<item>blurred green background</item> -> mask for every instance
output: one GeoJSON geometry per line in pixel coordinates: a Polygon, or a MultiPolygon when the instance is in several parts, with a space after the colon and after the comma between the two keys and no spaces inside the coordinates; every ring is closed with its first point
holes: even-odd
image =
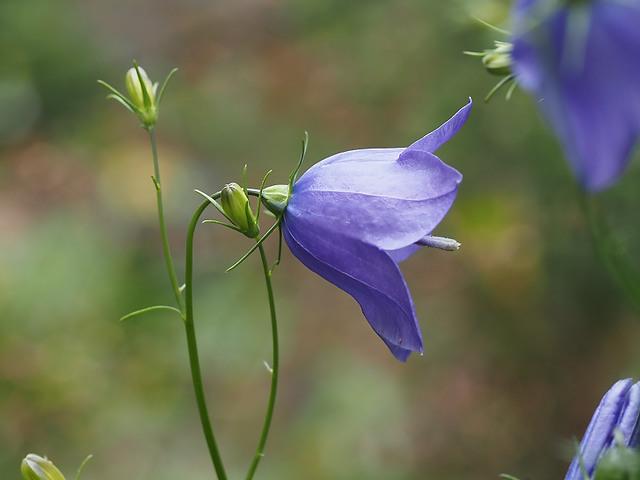
{"type": "MultiPolygon", "coordinates": [[[[193,188],[213,191],[238,178],[245,162],[253,185],[272,167],[274,183],[282,182],[296,161],[303,130],[310,131],[309,164],[348,148],[406,145],[442,123],[472,96],[477,102],[469,124],[439,153],[466,176],[455,206],[436,232],[462,241],[461,252],[422,251],[403,266],[423,327],[426,353],[404,365],[396,362],[369,328],[354,300],[305,269],[287,252],[274,278],[282,333],[282,387],[271,439],[257,479],[480,479],[506,472],[525,478],[563,478],[574,437],[580,437],[602,393],[619,377],[638,375],[640,322],[595,257],[574,184],[558,145],[537,112],[535,101],[519,91],[508,104],[500,96],[487,106],[480,101],[495,81],[461,51],[489,47],[495,34],[472,20],[472,16],[505,25],[508,1],[344,0],[83,0],[1,0],[0,15],[0,478],[17,479],[20,460],[28,451],[49,455],[69,476],[87,453],[96,455],[83,479],[211,479],[212,475],[195,409],[182,328],[173,316],[161,312],[121,325],[117,318],[133,309],[173,300],[162,262],[147,140],[136,119],[106,97],[96,78],[120,86],[133,57],[157,80],[175,66],[180,68],[164,99],[158,132],[171,239],[181,275],[185,226],[198,201],[193,188]]],[[[250,245],[229,232],[207,225],[197,236],[196,318],[209,399],[222,450],[232,478],[239,478],[253,454],[270,381],[262,362],[271,356],[267,304],[257,256],[229,275],[222,272],[250,245]]],[[[640,166],[636,160],[622,182],[598,199],[631,255],[640,240],[638,221],[640,166]]]]}

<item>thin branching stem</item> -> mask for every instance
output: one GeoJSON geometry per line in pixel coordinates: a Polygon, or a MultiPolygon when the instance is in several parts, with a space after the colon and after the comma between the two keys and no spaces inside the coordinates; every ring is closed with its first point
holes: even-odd
{"type": "Polygon", "coordinates": [[[264,455],[265,448],[271,426],[277,393],[279,373],[279,351],[278,328],[274,297],[271,279],[272,273],[262,244],[259,244],[259,249],[264,276],[266,285],[270,311],[271,320],[273,359],[270,367],[271,381],[270,393],[262,430],[257,449],[245,480],[252,480],[260,462],[264,455]]]}
{"type": "MultiPolygon", "coordinates": [[[[192,217],[187,234],[185,260],[185,327],[192,380],[202,428],[209,452],[218,480],[228,480],[210,419],[206,400],[200,364],[193,313],[193,247],[195,230],[203,213],[211,203],[207,199],[196,209],[192,217]]],[[[219,193],[212,196],[214,198],[219,198],[219,193]]]]}
{"type": "Polygon", "coordinates": [[[152,152],[154,172],[154,181],[156,192],[156,197],[158,217],[164,257],[167,271],[176,300],[180,310],[184,312],[184,304],[182,296],[180,292],[180,285],[178,281],[170,248],[164,213],[163,197],[156,136],[154,128],[149,128],[148,131],[152,152]]]}

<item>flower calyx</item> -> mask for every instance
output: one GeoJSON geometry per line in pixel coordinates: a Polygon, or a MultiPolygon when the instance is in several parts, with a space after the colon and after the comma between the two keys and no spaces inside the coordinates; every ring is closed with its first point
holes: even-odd
{"type": "Polygon", "coordinates": [[[269,211],[277,217],[283,214],[288,204],[290,196],[290,185],[275,185],[263,188],[261,192],[261,199],[262,203],[267,209],[269,211]]]}
{"type": "Polygon", "coordinates": [[[600,461],[595,473],[594,480],[640,480],[640,454],[637,450],[622,446],[611,448],[604,456],[600,461]]]}
{"type": "Polygon", "coordinates": [[[593,479],[596,480],[640,480],[640,452],[635,448],[628,447],[620,429],[614,432],[614,446],[605,451],[598,463],[593,479]]]}

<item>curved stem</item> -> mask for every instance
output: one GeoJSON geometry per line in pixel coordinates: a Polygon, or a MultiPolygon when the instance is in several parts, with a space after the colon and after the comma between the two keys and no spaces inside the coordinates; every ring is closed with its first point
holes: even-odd
{"type": "MultiPolygon", "coordinates": [[[[203,384],[198,351],[194,321],[193,308],[193,241],[195,230],[204,211],[211,203],[207,200],[198,207],[192,217],[187,234],[186,246],[185,285],[185,327],[192,379],[198,409],[203,432],[215,471],[219,480],[226,480],[227,478],[222,459],[217,444],[209,416],[203,384]]],[[[215,194],[213,198],[219,198],[219,194],[215,194]]]]}
{"type": "Polygon", "coordinates": [[[272,377],[269,397],[267,409],[265,415],[262,431],[256,452],[246,477],[246,480],[251,480],[255,473],[261,460],[264,456],[264,452],[272,421],[277,392],[279,372],[279,348],[278,331],[276,311],[271,279],[271,273],[266,256],[263,245],[259,244],[259,250],[267,289],[270,311],[272,335],[273,360],[270,372],[272,377]]]}
{"type": "Polygon", "coordinates": [[[158,216],[163,251],[166,267],[173,291],[178,305],[181,311],[184,311],[183,299],[180,292],[180,288],[171,254],[164,214],[164,210],[162,192],[160,171],[155,130],[149,127],[148,131],[152,151],[154,174],[153,178],[156,190],[156,196],[158,216]]]}
{"type": "Polygon", "coordinates": [[[582,193],[580,198],[582,207],[587,220],[594,247],[601,262],[636,310],[640,313],[640,277],[633,267],[632,263],[615,237],[604,219],[598,212],[593,198],[589,198],[586,194],[582,193]]]}

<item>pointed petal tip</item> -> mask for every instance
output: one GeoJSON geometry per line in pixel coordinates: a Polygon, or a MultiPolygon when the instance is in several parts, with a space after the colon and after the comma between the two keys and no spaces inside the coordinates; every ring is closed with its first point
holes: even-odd
{"type": "Polygon", "coordinates": [[[398,360],[405,362],[412,352],[422,350],[422,338],[409,290],[396,263],[385,251],[357,239],[324,229],[304,219],[295,217],[285,221],[283,232],[285,240],[291,251],[305,266],[350,295],[359,303],[365,318],[369,324],[398,360]]]}
{"type": "Polygon", "coordinates": [[[399,345],[393,342],[388,339],[381,337],[384,343],[385,343],[389,350],[396,359],[403,363],[405,363],[411,355],[415,353],[421,357],[424,356],[424,350],[421,332],[417,332],[419,333],[418,344],[407,347],[406,345],[399,345]]]}
{"type": "Polygon", "coordinates": [[[409,350],[403,349],[397,351],[389,346],[391,352],[397,360],[403,363],[406,363],[411,355],[411,354],[415,353],[420,357],[424,357],[424,352],[422,348],[418,350],[409,350]]]}
{"type": "Polygon", "coordinates": [[[466,122],[472,109],[473,101],[470,96],[468,102],[462,107],[450,118],[436,129],[412,144],[404,152],[416,150],[433,153],[452,138],[462,127],[466,122]]]}

